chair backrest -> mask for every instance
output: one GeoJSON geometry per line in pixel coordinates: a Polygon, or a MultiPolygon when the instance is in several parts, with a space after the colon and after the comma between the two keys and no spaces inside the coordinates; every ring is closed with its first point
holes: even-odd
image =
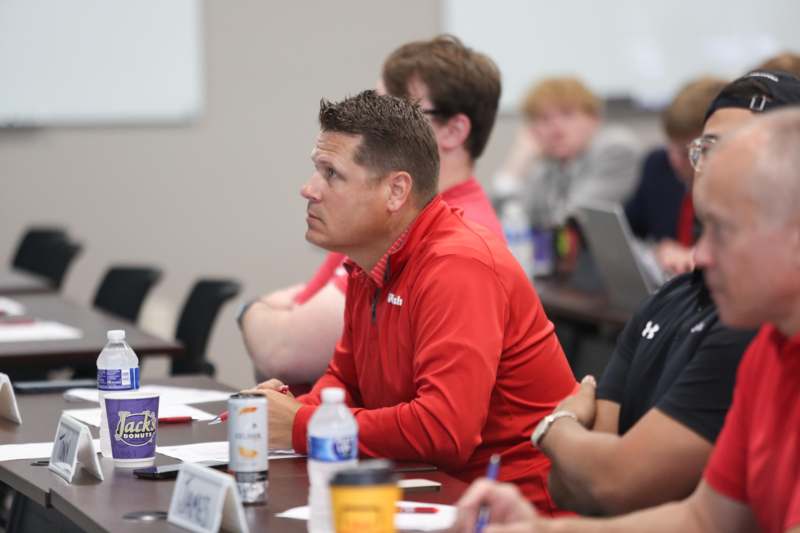
{"type": "Polygon", "coordinates": [[[206,360],[206,350],[213,324],[220,309],[225,302],[235,297],[240,292],[240,284],[232,280],[213,280],[207,279],[196,282],[183,307],[176,330],[176,338],[184,344],[185,352],[184,356],[172,360],[172,375],[201,373],[213,375],[215,371],[214,365],[206,360]]]}
{"type": "Polygon", "coordinates": [[[47,261],[48,252],[56,243],[68,241],[67,233],[63,228],[57,227],[30,227],[23,235],[18,244],[12,263],[12,267],[30,270],[47,261]]]}
{"type": "Polygon", "coordinates": [[[137,322],[140,311],[145,298],[153,286],[157,283],[161,276],[161,270],[153,267],[117,266],[109,268],[106,273],[96,293],[93,305],[116,316],[134,323],[137,322]]]}
{"type": "Polygon", "coordinates": [[[44,229],[31,232],[23,238],[13,263],[14,267],[23,269],[46,278],[56,290],[60,289],[66,273],[73,260],[78,256],[82,249],[82,244],[71,242],[66,234],[57,230],[44,229]]]}

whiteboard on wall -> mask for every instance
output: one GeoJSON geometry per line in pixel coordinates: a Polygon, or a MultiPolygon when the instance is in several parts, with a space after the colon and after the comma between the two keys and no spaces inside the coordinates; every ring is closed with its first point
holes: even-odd
{"type": "Polygon", "coordinates": [[[203,108],[202,27],[200,0],[0,0],[0,125],[96,124],[170,122],[191,120],[199,115],[203,108]]]}
{"type": "Polygon", "coordinates": [[[502,110],[515,111],[530,84],[544,77],[556,75],[577,75],[604,97],[630,97],[647,106],[660,106],[667,102],[682,85],[699,75],[710,74],[733,78],[762,62],[765,58],[784,50],[800,51],[800,0],[762,0],[755,2],[739,0],[498,0],[443,0],[444,31],[458,36],[467,44],[489,55],[497,62],[503,77],[502,110]]]}

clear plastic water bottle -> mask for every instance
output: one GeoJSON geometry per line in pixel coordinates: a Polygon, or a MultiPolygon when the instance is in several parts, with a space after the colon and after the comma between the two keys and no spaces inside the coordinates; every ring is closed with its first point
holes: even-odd
{"type": "Polygon", "coordinates": [[[507,201],[503,206],[501,214],[501,222],[511,252],[522,267],[530,280],[535,273],[534,262],[534,242],[529,219],[521,203],[513,199],[507,201]]]}
{"type": "Polygon", "coordinates": [[[100,441],[102,454],[107,457],[111,457],[111,443],[104,399],[105,393],[119,391],[134,390],[139,388],[139,373],[138,358],[132,349],[125,341],[125,330],[108,330],[107,335],[107,343],[101,352],[97,360],[97,382],[99,401],[101,409],[100,441]]]}
{"type": "Polygon", "coordinates": [[[342,388],[324,388],[321,392],[322,404],[315,412],[308,423],[308,473],[310,484],[309,496],[310,516],[308,528],[311,533],[329,533],[334,531],[332,520],[329,482],[336,472],[356,465],[358,448],[358,424],[344,403],[345,394],[342,388]]]}

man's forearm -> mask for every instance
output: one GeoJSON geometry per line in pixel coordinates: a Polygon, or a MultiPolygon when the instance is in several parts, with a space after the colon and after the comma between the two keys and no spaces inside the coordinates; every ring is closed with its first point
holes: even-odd
{"type": "Polygon", "coordinates": [[[275,377],[289,383],[305,383],[315,381],[324,371],[333,353],[336,343],[342,332],[344,296],[335,286],[327,285],[306,303],[286,310],[276,309],[261,301],[255,302],[243,317],[242,332],[247,349],[259,371],[268,378],[275,377]]]}
{"type": "Polygon", "coordinates": [[[608,512],[610,493],[612,482],[617,478],[613,476],[615,455],[620,438],[616,435],[589,431],[572,419],[564,418],[555,422],[542,440],[543,451],[552,461],[550,492],[558,506],[584,513],[591,514],[608,512]]]}
{"type": "Polygon", "coordinates": [[[543,521],[541,527],[536,529],[536,533],[640,533],[645,531],[649,533],[723,533],[722,530],[708,528],[690,509],[687,502],[672,503],[614,518],[565,518],[543,521]]]}
{"type": "Polygon", "coordinates": [[[693,494],[685,500],[669,503],[618,517],[604,519],[570,518],[540,521],[533,530],[537,533],[638,533],[645,531],[649,533],[747,533],[759,530],[752,512],[746,504],[728,498],[717,492],[705,482],[701,482],[693,494]]]}

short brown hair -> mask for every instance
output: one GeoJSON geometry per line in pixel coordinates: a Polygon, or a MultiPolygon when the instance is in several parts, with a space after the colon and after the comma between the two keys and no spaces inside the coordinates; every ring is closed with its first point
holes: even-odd
{"type": "Polygon", "coordinates": [[[705,113],[714,99],[728,83],[723,79],[707,76],[692,81],[681,88],[670,104],[662,113],[662,125],[667,136],[673,140],[681,140],[699,135],[703,129],[705,113]]]}
{"type": "Polygon", "coordinates": [[[442,35],[431,40],[411,42],[400,47],[387,58],[383,66],[382,78],[388,92],[393,95],[408,98],[409,83],[416,78],[425,84],[430,98],[437,112],[434,117],[448,118],[460,113],[466,115],[472,124],[466,144],[467,151],[474,161],[483,153],[495,121],[501,90],[500,72],[494,62],[487,56],[463,45],[459,39],[450,35],[442,35]]]}
{"type": "Polygon", "coordinates": [[[800,55],[789,51],[786,51],[767,60],[755,70],[775,70],[789,73],[797,77],[800,77],[800,55]]]}
{"type": "Polygon", "coordinates": [[[330,102],[324,99],[320,101],[319,121],[322,132],[335,132],[362,136],[355,155],[355,162],[375,172],[381,177],[392,171],[404,171],[409,173],[414,183],[414,192],[418,206],[424,206],[437,194],[438,184],[439,160],[437,144],[429,123],[419,107],[403,99],[387,95],[378,95],[374,90],[367,90],[338,102],[330,102]]]}
{"type": "Polygon", "coordinates": [[[553,106],[570,109],[578,109],[592,116],[599,116],[602,109],[601,101],[582,81],[574,77],[555,77],[542,80],[531,87],[524,99],[522,109],[525,116],[531,120],[537,119],[543,112],[545,108],[553,106]]]}

